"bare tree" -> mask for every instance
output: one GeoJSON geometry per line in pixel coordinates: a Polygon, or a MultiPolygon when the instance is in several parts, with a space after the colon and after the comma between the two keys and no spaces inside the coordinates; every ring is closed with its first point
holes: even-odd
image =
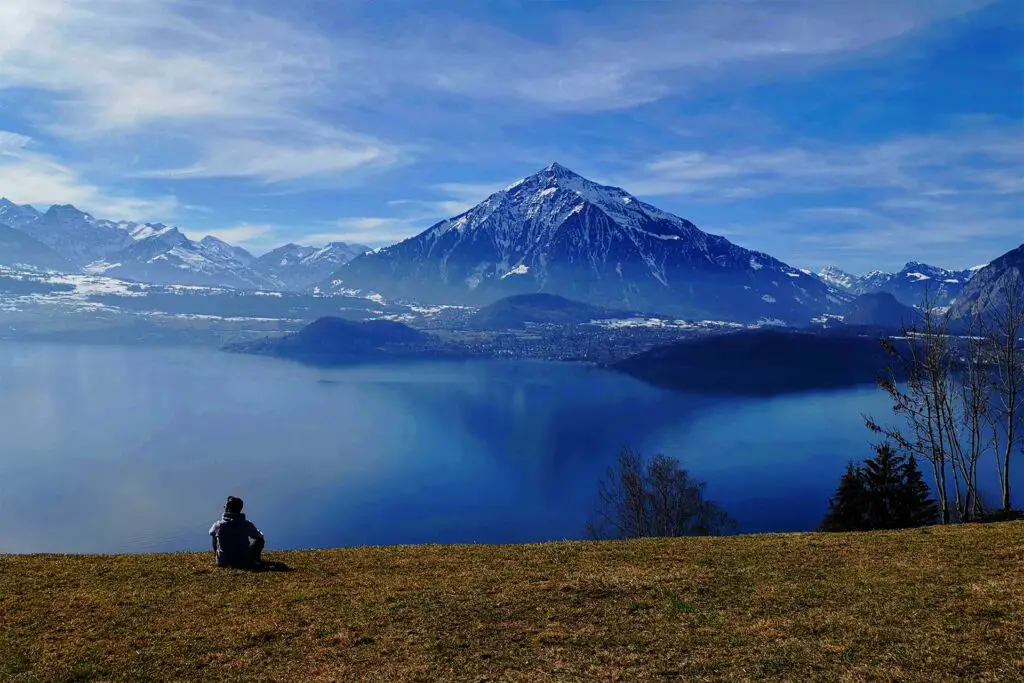
{"type": "Polygon", "coordinates": [[[991,435],[991,446],[995,456],[1000,488],[1000,507],[1003,513],[1010,513],[1012,506],[1010,475],[1012,456],[1018,450],[1024,452],[1024,342],[1021,338],[1024,333],[1024,278],[1013,272],[1005,280],[995,298],[987,310],[974,312],[984,320],[985,333],[982,353],[992,384],[992,396],[988,416],[988,425],[991,435]]]}
{"type": "Polygon", "coordinates": [[[979,491],[979,464],[984,454],[990,450],[995,456],[1000,488],[1000,509],[1006,514],[1012,510],[1010,475],[1013,454],[1024,449],[1024,334],[1024,281],[1019,277],[1007,277],[1000,287],[998,296],[987,301],[987,306],[970,312],[962,335],[952,334],[950,312],[934,308],[927,294],[916,322],[901,332],[905,344],[887,338],[881,342],[895,362],[878,382],[893,401],[893,412],[904,420],[904,426],[885,427],[869,416],[864,417],[868,428],[892,440],[901,451],[931,463],[942,521],[969,521],[985,514],[986,505],[979,491]]]}
{"type": "Polygon", "coordinates": [[[965,481],[965,496],[957,501],[957,512],[960,519],[965,521],[979,517],[984,513],[984,504],[978,488],[978,464],[983,454],[992,445],[986,441],[987,427],[991,419],[992,384],[989,365],[985,359],[986,347],[984,321],[980,316],[973,316],[968,322],[967,333],[958,344],[954,341],[956,353],[953,369],[953,381],[958,394],[947,407],[948,419],[952,427],[951,434],[960,436],[949,440],[956,480],[965,481]]]}
{"type": "Polygon", "coordinates": [[[864,416],[868,428],[892,441],[904,453],[928,462],[931,466],[942,523],[949,523],[954,514],[962,522],[982,513],[978,487],[977,464],[986,447],[982,437],[988,384],[985,379],[984,368],[970,361],[981,342],[964,344],[951,335],[950,311],[936,308],[930,293],[926,293],[916,321],[901,332],[900,339],[884,339],[880,341],[894,361],[878,382],[893,401],[892,411],[906,423],[896,427],[883,425],[870,416],[864,416]]]}
{"type": "Polygon", "coordinates": [[[628,447],[621,450],[616,467],[609,468],[607,475],[599,484],[597,506],[592,520],[587,527],[587,535],[594,539],[656,537],[694,535],[717,535],[736,529],[736,523],[714,503],[704,497],[705,484],[691,478],[686,470],[679,467],[677,459],[658,454],[645,466],[640,455],[628,447]]]}

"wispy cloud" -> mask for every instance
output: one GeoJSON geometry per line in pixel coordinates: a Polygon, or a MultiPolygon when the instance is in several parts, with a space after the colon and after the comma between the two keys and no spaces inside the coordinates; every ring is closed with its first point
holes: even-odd
{"type": "Polygon", "coordinates": [[[200,239],[207,235],[216,237],[226,242],[243,246],[259,246],[277,241],[277,230],[274,226],[268,225],[241,224],[229,227],[208,229],[200,231],[186,230],[186,234],[192,239],[200,239]]]}
{"type": "Polygon", "coordinates": [[[660,202],[682,202],[688,206],[725,207],[747,206],[748,221],[731,224],[722,232],[744,245],[764,249],[804,266],[837,263],[849,269],[899,268],[909,256],[951,267],[965,267],[988,260],[1023,241],[1020,224],[1024,217],[1024,186],[1020,181],[1024,160],[1024,130],[977,120],[972,127],[943,134],[905,135],[861,145],[805,140],[798,146],[775,148],[743,148],[685,149],[662,154],[615,181],[640,196],[660,197],[660,202]]]}
{"type": "Polygon", "coordinates": [[[40,88],[61,96],[58,118],[52,125],[74,133],[86,134],[125,129],[157,121],[237,118],[281,119],[293,114],[287,103],[317,92],[316,74],[328,69],[326,40],[292,29],[289,25],[225,3],[195,3],[184,0],[8,0],[0,10],[0,71],[5,87],[40,88]]]}
{"type": "Polygon", "coordinates": [[[311,113],[318,98],[327,98],[338,49],[318,32],[300,30],[283,21],[264,16],[230,3],[197,3],[186,0],[12,0],[0,6],[0,88],[26,88],[51,95],[52,106],[38,108],[32,118],[56,135],[85,144],[116,133],[159,141],[161,154],[184,162],[139,174],[145,177],[189,178],[236,177],[272,182],[350,172],[364,166],[385,165],[397,160],[397,146],[352,132],[311,113]]]}
{"type": "Polygon", "coordinates": [[[33,141],[28,136],[0,131],[0,193],[14,202],[42,206],[53,204],[73,203],[80,208],[106,218],[144,220],[162,220],[176,213],[179,207],[179,201],[173,196],[149,198],[107,192],[86,180],[73,168],[32,149],[33,141]]]}
{"type": "Polygon", "coordinates": [[[768,149],[683,150],[667,153],[645,164],[641,170],[625,181],[636,194],[655,196],[677,195],[694,197],[709,201],[723,201],[737,198],[811,194],[851,188],[901,191],[920,196],[937,196],[959,194],[1012,194],[1021,192],[1020,170],[1024,165],[1024,135],[1017,127],[1003,128],[993,127],[977,131],[925,136],[905,136],[873,144],[843,145],[827,141],[811,142],[803,146],[768,149]]]}
{"type": "Polygon", "coordinates": [[[360,243],[369,246],[377,246],[397,242],[421,231],[425,228],[417,219],[390,217],[375,217],[361,216],[344,218],[336,220],[329,229],[303,235],[298,239],[302,244],[319,245],[335,241],[360,243]]]}
{"type": "Polygon", "coordinates": [[[155,169],[136,173],[137,177],[177,179],[206,178],[244,178],[266,183],[274,183],[323,176],[335,175],[353,170],[392,165],[398,160],[399,154],[396,148],[380,144],[372,140],[360,140],[354,136],[331,135],[304,143],[288,142],[281,143],[256,139],[221,139],[211,142],[203,157],[189,166],[165,169],[155,169]]]}
{"type": "Polygon", "coordinates": [[[621,5],[585,13],[565,11],[549,18],[550,31],[544,41],[500,29],[488,23],[450,16],[425,16],[410,13],[404,23],[368,33],[379,88],[389,85],[445,92],[467,97],[513,101],[557,109],[589,111],[633,106],[688,90],[742,68],[766,76],[776,68],[812,68],[824,61],[877,47],[934,23],[973,11],[990,3],[986,0],[893,0],[873,5],[870,12],[854,2],[796,2],[780,0],[760,2],[700,2],[621,5]]]}

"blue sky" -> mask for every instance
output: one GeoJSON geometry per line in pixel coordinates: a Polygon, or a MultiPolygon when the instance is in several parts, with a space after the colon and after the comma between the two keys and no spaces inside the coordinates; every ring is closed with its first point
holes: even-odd
{"type": "Polygon", "coordinates": [[[835,264],[855,272],[898,268],[908,259],[961,268],[988,261],[1024,241],[1024,6],[1020,0],[711,0],[588,2],[546,0],[432,1],[291,0],[286,3],[189,0],[5,0],[0,5],[0,195],[25,204],[72,203],[101,217],[171,222],[194,236],[210,233],[260,252],[289,240],[314,244],[337,238],[376,246],[410,236],[555,160],[596,181],[611,183],[745,247],[766,251],[799,268],[835,264]]]}

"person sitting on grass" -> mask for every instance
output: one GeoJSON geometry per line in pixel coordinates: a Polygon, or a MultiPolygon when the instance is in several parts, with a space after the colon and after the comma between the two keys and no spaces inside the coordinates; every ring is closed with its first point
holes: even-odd
{"type": "Polygon", "coordinates": [[[222,518],[213,524],[209,531],[211,538],[217,566],[250,569],[261,567],[261,554],[265,545],[265,538],[256,526],[242,513],[243,503],[242,499],[229,495],[222,518]]]}

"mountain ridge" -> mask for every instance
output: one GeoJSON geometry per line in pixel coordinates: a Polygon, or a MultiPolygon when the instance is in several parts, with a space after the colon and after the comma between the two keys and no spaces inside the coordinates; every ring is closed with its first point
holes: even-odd
{"type": "Polygon", "coordinates": [[[877,270],[861,275],[853,275],[834,266],[827,266],[814,275],[829,285],[857,296],[882,293],[891,294],[903,305],[917,307],[922,305],[926,297],[930,299],[933,306],[947,306],[953,303],[964,287],[981,267],[958,270],[951,270],[915,261],[908,261],[899,272],[893,273],[877,270]]]}
{"type": "Polygon", "coordinates": [[[1017,291],[1024,291],[1024,243],[995,259],[986,266],[978,270],[971,280],[964,288],[961,295],[952,307],[951,312],[954,318],[967,319],[973,315],[998,306],[1005,301],[1005,296],[1008,287],[1021,288],[1017,291]]]}
{"type": "Polygon", "coordinates": [[[14,238],[7,234],[8,256],[0,255],[1,261],[73,273],[104,274],[119,278],[159,284],[178,284],[208,286],[224,286],[242,289],[275,289],[297,292],[320,280],[341,264],[367,248],[334,241],[321,247],[306,247],[310,261],[301,263],[285,277],[263,272],[255,266],[259,260],[246,250],[210,235],[193,241],[178,228],[160,223],[141,223],[100,219],[69,204],[56,204],[43,211],[2,198],[0,202],[0,222],[58,256],[58,259],[39,248],[28,249],[29,243],[19,239],[18,261],[14,261],[14,238]]]}
{"type": "Polygon", "coordinates": [[[327,291],[360,291],[423,301],[483,305],[513,294],[550,293],[601,307],[657,310],[700,319],[715,318],[750,320],[773,319],[806,322],[816,310],[828,307],[828,291],[821,282],[763,252],[744,249],[721,237],[700,231],[693,223],[640,201],[621,188],[599,185],[555,162],[544,169],[494,193],[469,210],[435,224],[412,238],[356,258],[340,268],[320,288],[327,291]]]}

